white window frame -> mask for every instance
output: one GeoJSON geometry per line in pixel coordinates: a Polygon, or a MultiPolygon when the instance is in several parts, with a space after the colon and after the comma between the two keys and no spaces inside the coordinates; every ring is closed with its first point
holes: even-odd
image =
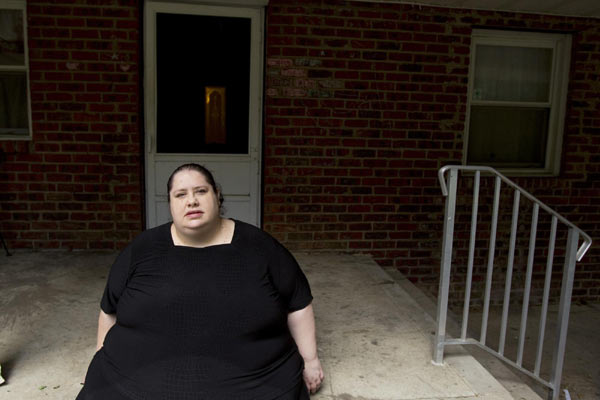
{"type": "Polygon", "coordinates": [[[537,106],[548,107],[550,111],[549,116],[545,160],[543,168],[527,168],[523,167],[507,168],[496,168],[504,174],[514,176],[555,176],[559,174],[564,126],[567,93],[568,87],[571,45],[571,36],[566,34],[474,29],[472,33],[468,86],[467,107],[465,125],[465,135],[462,164],[467,166],[469,132],[471,107],[476,105],[497,106],[537,106]],[[549,100],[542,103],[506,101],[474,100],[473,91],[475,72],[476,49],[478,45],[545,48],[553,48],[553,54],[549,100]]]}
{"type": "Polygon", "coordinates": [[[0,0],[0,9],[11,9],[22,10],[23,14],[24,44],[24,65],[0,65],[0,71],[19,72],[25,72],[26,78],[28,129],[17,129],[19,130],[4,128],[0,127],[0,140],[31,140],[32,136],[32,123],[31,100],[29,69],[28,44],[26,0],[0,0]]]}

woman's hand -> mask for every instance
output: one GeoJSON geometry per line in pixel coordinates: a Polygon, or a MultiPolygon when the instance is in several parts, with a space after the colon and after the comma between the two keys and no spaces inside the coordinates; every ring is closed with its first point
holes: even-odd
{"type": "Polygon", "coordinates": [[[324,374],[321,365],[320,361],[317,357],[309,361],[305,360],[305,364],[303,372],[303,378],[306,385],[310,393],[313,394],[317,392],[320,388],[324,378],[324,374]]]}
{"type": "Polygon", "coordinates": [[[312,304],[302,309],[288,314],[288,326],[304,362],[303,378],[310,393],[314,394],[320,387],[324,377],[323,370],[317,352],[314,315],[312,304]]]}

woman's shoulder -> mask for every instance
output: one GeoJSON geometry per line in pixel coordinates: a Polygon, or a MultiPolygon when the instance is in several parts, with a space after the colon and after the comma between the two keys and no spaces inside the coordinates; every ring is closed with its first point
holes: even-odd
{"type": "Polygon", "coordinates": [[[170,228],[171,222],[167,222],[167,223],[151,228],[145,230],[139,233],[131,242],[131,246],[139,248],[140,247],[151,247],[155,246],[159,243],[169,244],[170,236],[170,228]]]}
{"type": "Polygon", "coordinates": [[[233,220],[235,223],[235,233],[238,237],[246,240],[250,239],[259,240],[275,240],[270,234],[258,227],[249,223],[240,220],[234,219],[233,220]]]}
{"type": "Polygon", "coordinates": [[[286,249],[278,240],[269,233],[251,224],[238,220],[234,220],[236,225],[236,232],[234,236],[238,244],[252,247],[256,249],[268,250],[272,251],[274,250],[278,251],[286,249]]]}

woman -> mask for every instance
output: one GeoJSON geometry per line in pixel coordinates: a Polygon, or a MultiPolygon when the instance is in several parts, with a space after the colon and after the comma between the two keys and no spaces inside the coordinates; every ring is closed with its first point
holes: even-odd
{"type": "Polygon", "coordinates": [[[291,400],[306,399],[320,387],[324,375],[317,355],[312,298],[307,280],[291,254],[272,237],[251,225],[219,216],[222,197],[210,172],[198,164],[185,164],[174,170],[167,185],[172,222],[144,231],[120,254],[112,267],[102,300],[98,326],[97,351],[89,367],[85,383],[77,400],[121,399],[291,400]]]}

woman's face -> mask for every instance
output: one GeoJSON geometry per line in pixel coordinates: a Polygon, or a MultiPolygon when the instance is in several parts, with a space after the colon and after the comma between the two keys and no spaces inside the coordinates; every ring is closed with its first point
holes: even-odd
{"type": "Polygon", "coordinates": [[[220,218],[219,209],[218,195],[200,172],[193,170],[182,170],[173,177],[171,190],[169,194],[170,198],[170,210],[174,225],[177,231],[187,234],[192,234],[210,225],[220,218]]]}

